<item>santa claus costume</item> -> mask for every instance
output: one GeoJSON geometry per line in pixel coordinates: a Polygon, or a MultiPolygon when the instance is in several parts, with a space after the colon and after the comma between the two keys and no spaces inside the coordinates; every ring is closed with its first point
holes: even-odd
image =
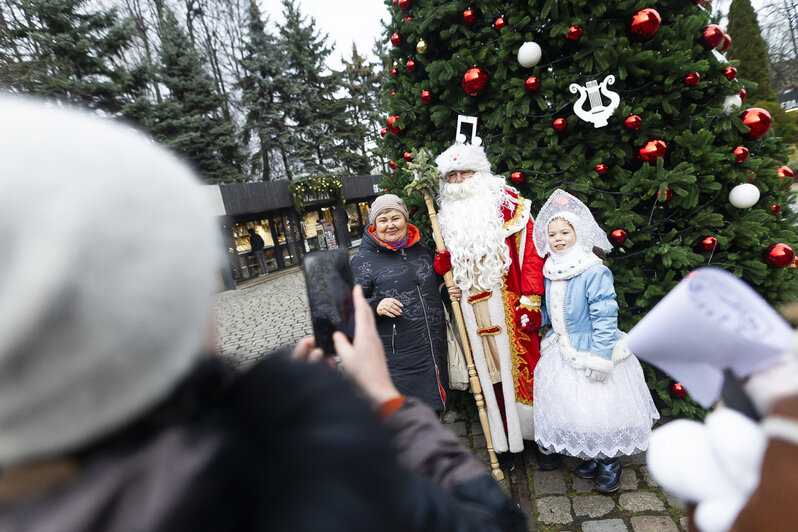
{"type": "Polygon", "coordinates": [[[460,301],[477,372],[483,390],[493,445],[496,452],[522,452],[525,440],[533,440],[533,374],[539,355],[538,329],[540,322],[540,308],[543,291],[542,260],[535,248],[532,235],[534,222],[530,214],[530,203],[500,177],[492,174],[483,147],[456,143],[436,158],[436,164],[442,176],[438,221],[451,256],[454,283],[464,292],[460,301]],[[459,183],[446,182],[447,173],[455,170],[474,171],[473,175],[459,183]]]}

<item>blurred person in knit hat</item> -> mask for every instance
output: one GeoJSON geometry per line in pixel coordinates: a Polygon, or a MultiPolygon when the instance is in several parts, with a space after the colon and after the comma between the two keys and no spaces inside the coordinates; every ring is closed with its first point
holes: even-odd
{"type": "Polygon", "coordinates": [[[184,163],[131,128],[79,112],[16,97],[0,96],[0,273],[0,531],[215,532],[227,530],[388,531],[441,530],[525,531],[524,516],[476,459],[421,401],[401,395],[391,383],[372,313],[358,286],[354,290],[357,330],[353,344],[336,332],[335,347],[349,376],[348,383],[323,364],[312,338],[302,339],[292,353],[267,355],[245,372],[233,374],[213,352],[211,298],[217,287],[222,254],[217,222],[196,176],[184,163]],[[48,229],[51,244],[43,254],[39,241],[28,237],[31,222],[48,229]]]}
{"type": "Polygon", "coordinates": [[[533,418],[533,373],[540,355],[538,330],[541,320],[540,308],[544,287],[542,270],[543,260],[538,254],[532,237],[534,225],[530,202],[524,198],[500,176],[492,174],[490,164],[482,146],[457,142],[437,157],[435,161],[441,176],[438,219],[451,259],[454,282],[462,292],[461,304],[477,371],[483,389],[494,449],[498,453],[523,452],[525,440],[530,441],[542,470],[559,468],[560,459],[557,455],[547,454],[534,443],[533,418]]]}

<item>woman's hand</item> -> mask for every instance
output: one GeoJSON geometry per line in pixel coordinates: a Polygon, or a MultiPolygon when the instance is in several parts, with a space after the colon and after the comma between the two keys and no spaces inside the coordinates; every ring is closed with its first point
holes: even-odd
{"type": "Polygon", "coordinates": [[[454,301],[460,301],[460,300],[462,296],[462,292],[460,288],[454,285],[450,287],[449,286],[448,291],[451,300],[454,301]]]}
{"type": "Polygon", "coordinates": [[[384,298],[378,303],[376,311],[378,315],[390,317],[394,317],[398,316],[402,314],[402,310],[403,304],[394,298],[384,298]]]}
{"type": "Polygon", "coordinates": [[[376,327],[375,319],[370,307],[364,296],[360,285],[356,285],[353,292],[355,311],[355,335],[354,342],[350,343],[345,334],[336,331],[333,336],[334,345],[348,376],[352,379],[369,399],[377,406],[400,395],[392,381],[387,366],[383,345],[376,327]]]}

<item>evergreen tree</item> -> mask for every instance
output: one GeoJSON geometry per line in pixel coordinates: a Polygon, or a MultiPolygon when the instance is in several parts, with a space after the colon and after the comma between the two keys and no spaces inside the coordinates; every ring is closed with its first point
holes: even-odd
{"type": "Polygon", "coordinates": [[[129,21],[120,21],[115,9],[102,10],[90,7],[88,0],[8,0],[0,10],[0,86],[11,91],[36,95],[51,99],[102,110],[110,114],[121,114],[140,97],[147,79],[144,67],[128,69],[125,65],[125,53],[130,48],[133,28],[129,21]]]}
{"type": "MultiPolygon", "coordinates": [[[[723,109],[728,96],[736,95],[745,82],[728,80],[724,73],[729,64],[722,55],[704,44],[703,32],[709,23],[709,13],[701,6],[681,0],[656,0],[645,5],[637,0],[447,0],[419,2],[404,0],[395,7],[384,38],[396,41],[390,53],[384,91],[396,93],[388,102],[388,114],[396,118],[382,145],[399,168],[381,182],[382,188],[401,195],[411,178],[401,155],[422,146],[437,154],[453,143],[458,114],[479,117],[479,133],[495,172],[503,175],[531,201],[534,214],[556,187],[568,190],[586,203],[616,244],[607,259],[614,274],[620,312],[618,326],[627,331],[692,269],[710,264],[743,278],[774,304],[797,296],[796,269],[769,267],[762,255],[771,244],[798,245],[793,194],[777,174],[777,167],[787,161],[784,144],[770,133],[759,139],[748,138],[739,107],[723,109]],[[612,75],[605,88],[618,94],[621,102],[601,128],[576,115],[577,94],[570,87],[603,82],[612,75]],[[655,8],[663,22],[648,40],[634,39],[629,31],[632,18],[643,7],[655,8]],[[731,189],[750,181],[761,196],[750,208],[736,208],[729,203],[731,189]],[[536,66],[524,68],[516,58],[521,45],[532,40],[542,48],[542,58],[536,66]],[[475,66],[488,77],[482,90],[464,91],[464,74],[475,66]],[[644,146],[661,147],[668,148],[663,157],[652,155],[647,163],[639,157],[644,146]],[[740,145],[751,151],[743,162],[736,162],[733,150],[740,145]],[[422,101],[422,91],[429,91],[429,104],[422,101]],[[416,64],[413,73],[406,68],[410,59],[416,64]]],[[[696,406],[670,394],[668,379],[649,373],[649,384],[663,400],[671,401],[670,414],[701,415],[696,406]]],[[[421,206],[411,218],[414,224],[425,226],[423,202],[416,192],[405,196],[409,206],[421,206]]],[[[609,105],[608,96],[595,93],[600,101],[580,104],[589,112],[593,103],[609,105]]],[[[736,33],[733,47],[746,48],[752,44],[736,33]]]]}
{"type": "Polygon", "coordinates": [[[754,81],[758,84],[757,88],[752,88],[749,93],[752,103],[761,100],[776,101],[776,96],[771,87],[768,50],[766,41],[762,37],[756,14],[749,0],[732,0],[728,14],[728,33],[734,38],[734,46],[729,49],[728,57],[733,60],[738,60],[740,75],[747,79],[754,81]]]}
{"type": "Polygon", "coordinates": [[[203,67],[203,61],[180,26],[171,10],[165,8],[161,28],[161,69],[158,78],[168,91],[161,104],[153,105],[151,131],[156,139],[185,156],[209,182],[215,183],[239,181],[247,178],[241,171],[242,163],[241,146],[232,123],[222,118],[223,99],[214,89],[213,81],[203,67]]]}

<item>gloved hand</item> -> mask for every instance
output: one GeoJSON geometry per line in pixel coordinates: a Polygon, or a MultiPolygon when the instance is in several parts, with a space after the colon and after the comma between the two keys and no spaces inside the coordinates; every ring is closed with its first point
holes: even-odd
{"type": "Polygon", "coordinates": [[[540,297],[537,295],[537,302],[524,295],[519,299],[519,304],[516,310],[516,315],[520,329],[524,332],[530,333],[539,329],[541,325],[542,318],[540,308],[540,297]]]}
{"type": "Polygon", "coordinates": [[[605,382],[609,376],[609,373],[595,369],[588,368],[585,370],[585,374],[591,381],[598,382],[605,382]]]}
{"type": "Polygon", "coordinates": [[[448,250],[441,253],[436,253],[433,263],[433,267],[437,274],[443,275],[451,269],[451,256],[448,250]]]}

